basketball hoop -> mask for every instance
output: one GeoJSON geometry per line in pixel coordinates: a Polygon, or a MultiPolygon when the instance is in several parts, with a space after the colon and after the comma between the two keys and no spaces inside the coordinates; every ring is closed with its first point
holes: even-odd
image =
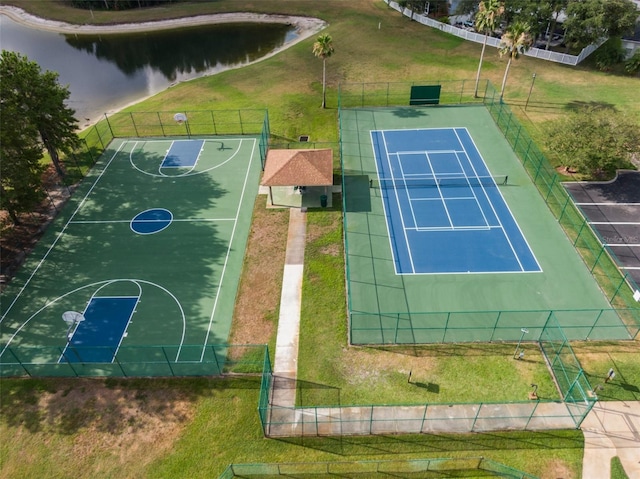
{"type": "Polygon", "coordinates": [[[68,326],[68,329],[66,335],[68,340],[70,341],[73,335],[72,330],[75,327],[81,322],[85,320],[84,314],[74,311],[67,311],[62,314],[62,318],[68,326]]]}
{"type": "Polygon", "coordinates": [[[174,119],[178,124],[182,124],[182,123],[187,121],[187,118],[185,114],[183,113],[177,113],[174,115],[174,119]]]}

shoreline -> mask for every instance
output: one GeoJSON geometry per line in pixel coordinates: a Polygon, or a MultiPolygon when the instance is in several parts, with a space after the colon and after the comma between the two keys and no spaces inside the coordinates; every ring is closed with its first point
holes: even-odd
{"type": "Polygon", "coordinates": [[[136,23],[127,23],[104,25],[72,24],[60,21],[45,19],[28,13],[17,7],[4,5],[0,5],[0,15],[5,15],[15,21],[27,27],[67,34],[103,34],[136,33],[150,31],[164,30],[194,26],[235,23],[273,23],[290,24],[296,27],[300,39],[305,39],[321,30],[327,26],[326,22],[316,18],[308,17],[250,13],[244,12],[212,14],[136,23]]]}
{"type": "Polygon", "coordinates": [[[134,100],[114,104],[100,112],[96,111],[87,114],[88,118],[83,122],[78,118],[78,130],[83,130],[98,122],[107,114],[112,114],[122,110],[175,86],[180,83],[216,74],[225,71],[250,65],[269,58],[325,29],[329,25],[324,21],[316,18],[308,17],[246,13],[227,13],[204,15],[165,20],[137,23],[129,23],[106,25],[78,25],[57,21],[44,19],[30,14],[21,9],[11,6],[0,5],[0,15],[4,15],[13,21],[29,28],[64,34],[103,34],[136,33],[150,31],[167,30],[195,26],[237,23],[277,23],[291,25],[297,30],[295,38],[256,60],[236,67],[230,67],[214,73],[204,73],[197,77],[173,83],[162,90],[138,97],[134,100]]]}

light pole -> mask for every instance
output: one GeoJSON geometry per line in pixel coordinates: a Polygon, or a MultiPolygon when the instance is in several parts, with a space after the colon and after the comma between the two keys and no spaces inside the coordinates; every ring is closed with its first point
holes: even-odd
{"type": "Polygon", "coordinates": [[[527,334],[529,331],[527,329],[523,328],[521,328],[521,332],[522,332],[521,336],[517,344],[514,354],[513,359],[516,359],[518,355],[519,348],[525,334],[527,334]]]}
{"type": "Polygon", "coordinates": [[[534,85],[536,77],[536,73],[533,73],[532,77],[532,81],[530,87],[530,88],[527,99],[525,105],[524,110],[526,111],[529,101],[534,85]]]}

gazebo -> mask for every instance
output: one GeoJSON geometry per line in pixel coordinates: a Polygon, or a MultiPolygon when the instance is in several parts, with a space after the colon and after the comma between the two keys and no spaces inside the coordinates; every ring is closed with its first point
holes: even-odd
{"type": "Polygon", "coordinates": [[[331,206],[331,190],[333,183],[333,153],[331,149],[270,149],[267,154],[265,167],[261,185],[269,187],[268,206],[313,207],[321,207],[331,206]]]}

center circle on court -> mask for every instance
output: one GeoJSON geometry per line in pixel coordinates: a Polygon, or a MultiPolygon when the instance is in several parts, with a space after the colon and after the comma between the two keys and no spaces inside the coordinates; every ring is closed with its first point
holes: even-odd
{"type": "Polygon", "coordinates": [[[157,233],[163,230],[169,226],[173,219],[173,215],[169,210],[162,208],[152,208],[138,213],[131,221],[130,226],[132,231],[138,234],[145,235],[157,233]]]}

